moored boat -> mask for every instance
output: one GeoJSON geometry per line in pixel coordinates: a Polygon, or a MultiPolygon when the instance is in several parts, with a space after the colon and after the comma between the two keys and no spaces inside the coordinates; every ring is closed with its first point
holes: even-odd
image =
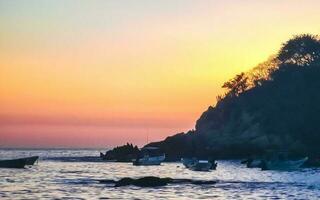
{"type": "Polygon", "coordinates": [[[0,168],[24,168],[26,165],[27,160],[22,158],[18,159],[14,159],[6,160],[0,160],[0,168]]]}
{"type": "Polygon", "coordinates": [[[213,160],[199,160],[195,158],[182,158],[181,161],[183,165],[187,168],[191,170],[198,171],[206,171],[215,170],[217,166],[217,163],[213,160]]]}
{"type": "Polygon", "coordinates": [[[141,149],[141,151],[136,159],[133,163],[133,165],[138,165],[136,166],[143,165],[160,165],[165,159],[165,154],[161,152],[159,148],[155,147],[145,147],[141,149]]]}
{"type": "Polygon", "coordinates": [[[296,160],[275,160],[263,161],[263,164],[261,168],[263,170],[271,170],[288,171],[297,170],[302,167],[304,163],[309,159],[307,157],[302,159],[296,160]]]}
{"type": "Polygon", "coordinates": [[[212,163],[207,160],[199,160],[195,162],[188,168],[194,171],[210,171],[212,168],[212,163]]]}
{"type": "Polygon", "coordinates": [[[29,157],[23,158],[20,159],[25,159],[26,161],[26,165],[34,165],[35,163],[39,158],[39,156],[33,156],[29,157]]]}

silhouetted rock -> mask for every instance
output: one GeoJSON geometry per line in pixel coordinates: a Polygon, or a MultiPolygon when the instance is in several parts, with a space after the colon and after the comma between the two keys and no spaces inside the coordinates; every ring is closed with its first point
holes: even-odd
{"type": "Polygon", "coordinates": [[[136,179],[128,178],[124,178],[115,183],[115,187],[125,186],[128,185],[132,185],[142,187],[151,187],[164,186],[173,181],[169,178],[162,178],[150,176],[147,177],[145,177],[136,179]]]}
{"type": "Polygon", "coordinates": [[[152,176],[148,176],[146,177],[138,178],[136,179],[127,177],[123,178],[118,181],[112,180],[102,180],[98,181],[101,183],[108,184],[114,184],[114,187],[120,187],[125,186],[132,185],[140,187],[154,187],[165,186],[169,184],[187,184],[202,185],[207,184],[209,185],[217,183],[217,181],[209,180],[202,180],[182,179],[162,178],[152,176]]]}
{"type": "Polygon", "coordinates": [[[138,155],[140,152],[139,148],[137,146],[133,146],[132,144],[127,143],[127,144],[122,146],[118,146],[106,152],[105,154],[101,153],[100,152],[100,157],[104,160],[109,160],[121,162],[130,162],[135,159],[136,159],[138,155]]]}
{"type": "Polygon", "coordinates": [[[319,123],[320,103],[320,41],[317,36],[307,35],[299,35],[284,43],[278,54],[267,61],[260,64],[251,71],[237,75],[222,86],[227,90],[225,95],[217,97],[217,102],[215,106],[210,106],[200,117],[196,122],[195,129],[185,133],[181,133],[171,136],[160,142],[155,142],[147,145],[159,147],[165,152],[168,160],[178,160],[182,157],[200,156],[212,156],[216,159],[243,158],[262,155],[267,151],[285,150],[295,155],[314,155],[319,156],[320,148],[320,128],[319,123]]]}

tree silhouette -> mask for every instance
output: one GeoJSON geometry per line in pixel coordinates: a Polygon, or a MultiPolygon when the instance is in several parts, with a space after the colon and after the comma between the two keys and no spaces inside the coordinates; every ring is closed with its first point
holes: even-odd
{"type": "Polygon", "coordinates": [[[268,60],[259,64],[251,70],[245,74],[248,76],[248,89],[262,85],[264,81],[269,80],[271,79],[270,74],[271,74],[278,69],[279,65],[279,61],[277,57],[273,55],[268,58],[268,60]]]}
{"type": "Polygon", "coordinates": [[[278,59],[283,63],[287,63],[296,65],[301,66],[305,66],[309,65],[320,58],[320,42],[318,38],[318,36],[307,34],[303,34],[296,36],[283,44],[282,48],[280,50],[278,55],[278,59]]]}
{"type": "Polygon", "coordinates": [[[227,97],[228,95],[233,96],[238,96],[238,95],[246,90],[248,86],[247,82],[248,78],[248,77],[245,76],[245,73],[241,73],[237,75],[232,79],[228,81],[223,84],[222,88],[224,88],[228,89],[227,97]]]}

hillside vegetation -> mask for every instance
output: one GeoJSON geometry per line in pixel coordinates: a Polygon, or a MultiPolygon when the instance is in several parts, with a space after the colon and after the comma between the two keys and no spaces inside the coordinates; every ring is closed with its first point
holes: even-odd
{"type": "Polygon", "coordinates": [[[226,93],[217,97],[217,102],[215,106],[210,106],[198,119],[195,126],[195,130],[191,130],[186,133],[180,133],[167,138],[163,141],[148,144],[148,146],[159,146],[167,155],[169,160],[175,160],[185,156],[213,156],[217,158],[239,158],[254,155],[259,155],[269,151],[288,151],[298,155],[314,155],[320,153],[320,52],[320,41],[318,36],[303,34],[295,37],[284,43],[278,53],[248,72],[241,73],[224,83],[222,87],[226,89],[226,93]]]}

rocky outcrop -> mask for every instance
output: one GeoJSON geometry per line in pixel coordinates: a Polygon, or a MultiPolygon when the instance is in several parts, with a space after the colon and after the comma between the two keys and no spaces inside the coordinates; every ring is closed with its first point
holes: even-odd
{"type": "Polygon", "coordinates": [[[140,152],[139,148],[137,146],[133,146],[132,144],[127,143],[127,144],[122,146],[118,146],[106,152],[105,154],[101,153],[100,154],[101,159],[106,160],[121,162],[130,162],[135,159],[137,158],[137,157],[140,152]]]}
{"type": "Polygon", "coordinates": [[[163,178],[152,176],[146,176],[148,177],[134,178],[126,177],[119,180],[101,180],[98,182],[106,184],[111,184],[115,187],[120,187],[127,186],[131,185],[141,187],[156,187],[165,186],[169,184],[184,184],[205,185],[211,185],[217,183],[217,181],[211,180],[202,180],[182,179],[163,178]]]}
{"type": "Polygon", "coordinates": [[[220,96],[215,106],[210,106],[200,117],[196,122],[195,129],[186,133],[181,133],[168,137],[163,141],[147,144],[160,147],[166,153],[169,160],[175,160],[188,156],[204,156],[218,158],[239,158],[263,154],[267,151],[275,151],[284,150],[296,154],[317,156],[320,151],[320,128],[319,123],[320,103],[320,41],[317,36],[307,35],[301,35],[290,40],[283,45],[277,56],[257,67],[249,73],[241,73],[223,85],[228,91],[224,96],[220,96]]]}

